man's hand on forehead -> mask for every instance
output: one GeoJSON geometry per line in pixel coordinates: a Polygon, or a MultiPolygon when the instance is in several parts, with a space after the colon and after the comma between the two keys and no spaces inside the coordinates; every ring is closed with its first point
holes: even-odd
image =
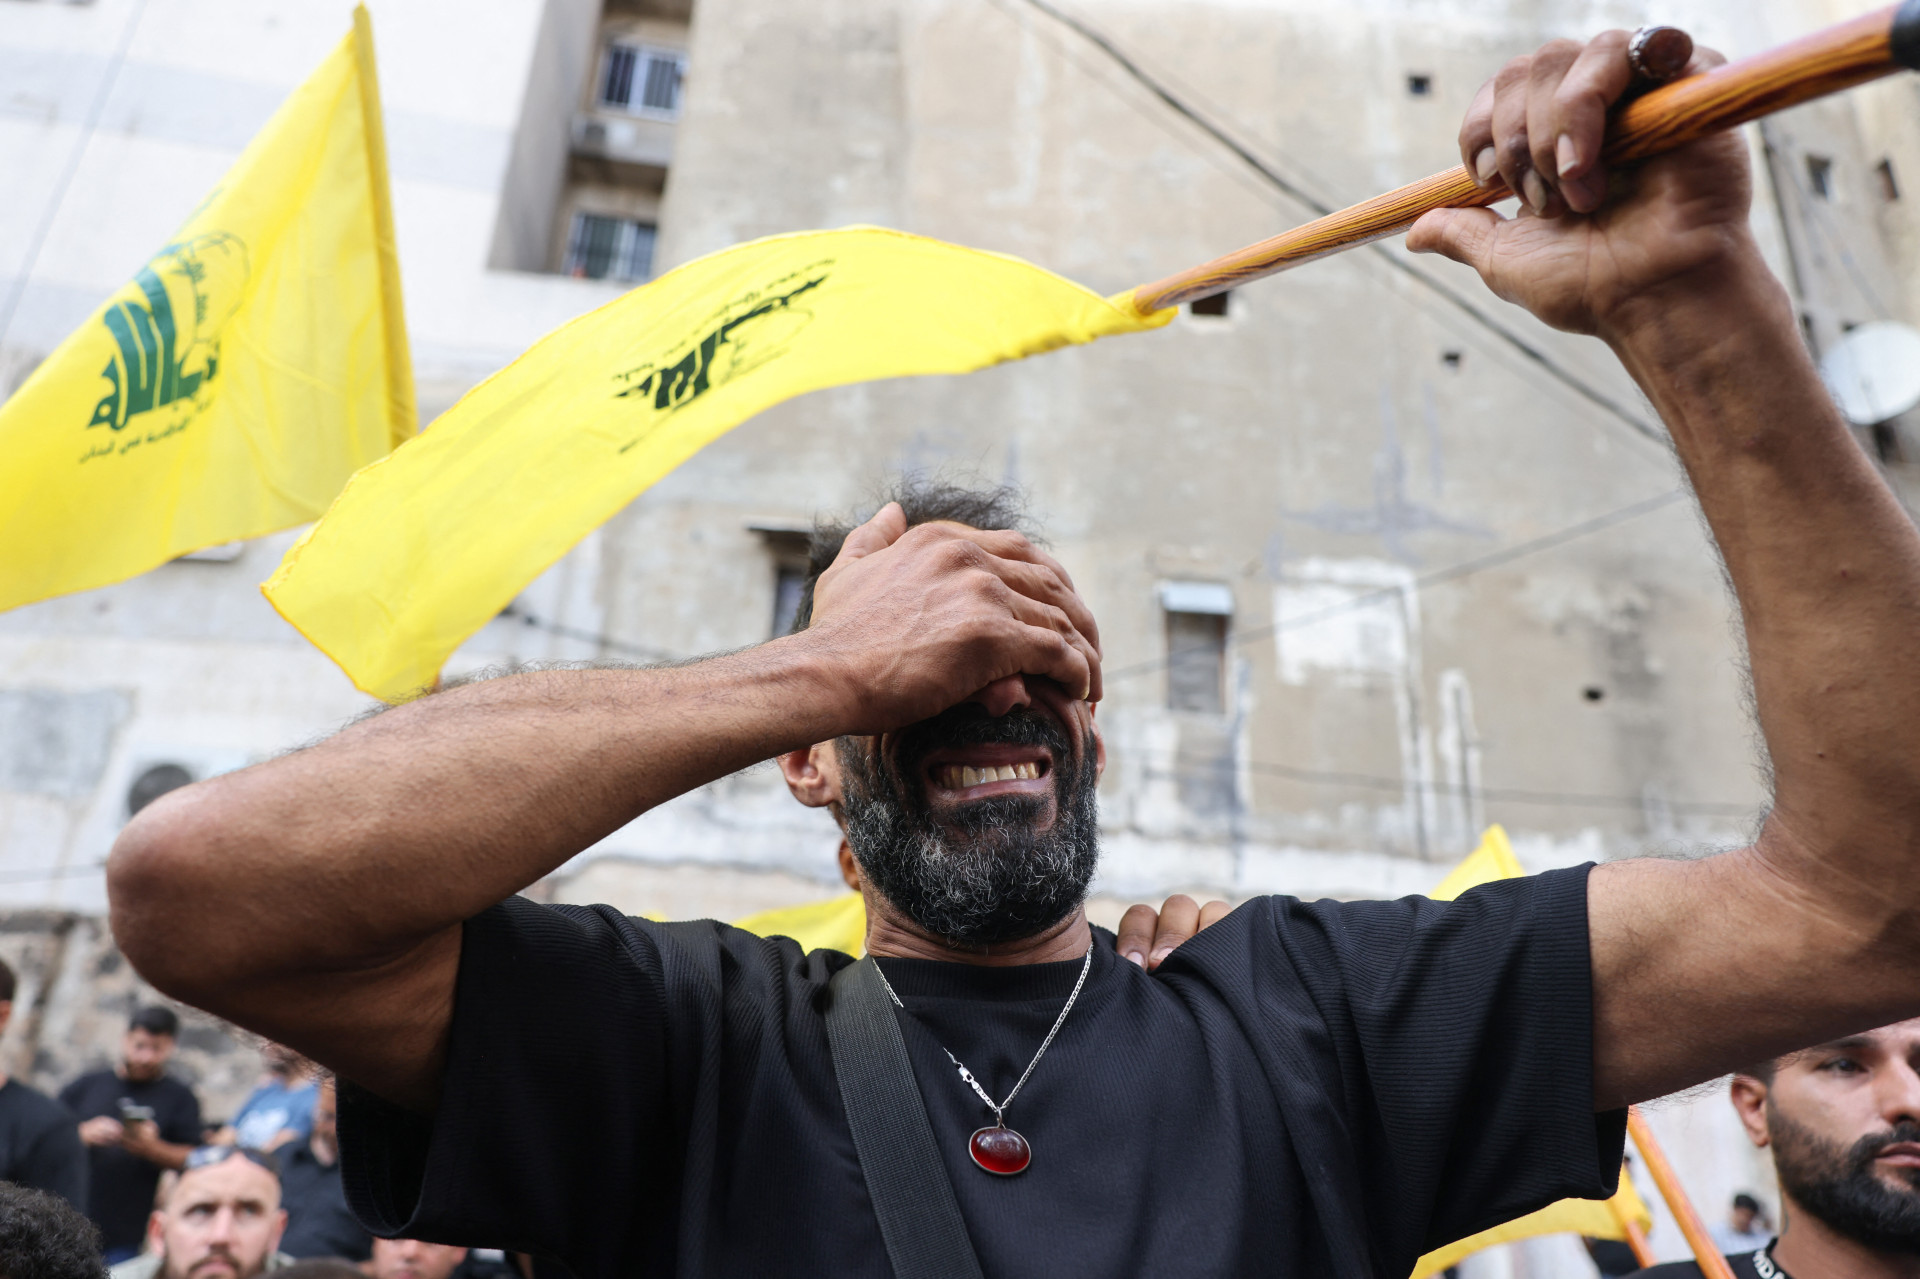
{"type": "Polygon", "coordinates": [[[848,536],[840,554],[815,586],[813,619],[803,639],[838,668],[857,721],[847,732],[878,733],[929,718],[1006,679],[1037,675],[1055,682],[1075,698],[1096,701],[1102,696],[1098,628],[1064,568],[1018,532],[980,530],[942,521],[909,528],[899,504],[891,503],[848,536]]]}

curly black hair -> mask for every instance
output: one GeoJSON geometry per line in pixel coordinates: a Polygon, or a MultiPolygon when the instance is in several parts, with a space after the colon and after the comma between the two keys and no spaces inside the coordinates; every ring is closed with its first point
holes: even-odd
{"type": "Polygon", "coordinates": [[[102,1279],[106,1275],[100,1235],[95,1225],[60,1197],[16,1184],[0,1182],[0,1279],[102,1279]]]}

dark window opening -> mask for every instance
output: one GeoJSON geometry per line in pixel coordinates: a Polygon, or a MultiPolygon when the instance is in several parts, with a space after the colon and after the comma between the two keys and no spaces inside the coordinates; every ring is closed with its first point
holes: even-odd
{"type": "Polygon", "coordinates": [[[1442,353],[1441,360],[1444,366],[1451,370],[1458,370],[1462,366],[1463,352],[1456,350],[1447,350],[1442,353]]]}
{"type": "Polygon", "coordinates": [[[1170,611],[1166,614],[1169,658],[1168,679],[1168,705],[1171,710],[1216,714],[1225,713],[1226,642],[1228,618],[1219,614],[1170,611]]]}
{"type": "Polygon", "coordinates": [[[1883,199],[1888,202],[1900,200],[1900,191],[1891,158],[1882,160],[1876,167],[1876,174],[1878,178],[1883,199]]]}
{"type": "Polygon", "coordinates": [[[1432,77],[1427,74],[1416,73],[1407,75],[1406,80],[1407,90],[1410,96],[1419,97],[1429,96],[1432,91],[1432,77]]]}
{"type": "Polygon", "coordinates": [[[1876,457],[1882,464],[1898,464],[1904,462],[1904,451],[1899,430],[1893,421],[1881,421],[1870,425],[1870,436],[1876,457]]]}
{"type": "Polygon", "coordinates": [[[1229,313],[1229,303],[1231,289],[1214,295],[1196,300],[1190,304],[1190,313],[1197,316],[1226,317],[1229,313]]]}
{"type": "Polygon", "coordinates": [[[1583,691],[1583,697],[1590,702],[1599,702],[1605,697],[1604,689],[1597,686],[1587,686],[1583,691]]]}
{"type": "Polygon", "coordinates": [[[599,100],[606,106],[667,116],[677,115],[681,105],[681,93],[686,65],[685,56],[675,51],[615,43],[609,47],[599,100]]]}
{"type": "Polygon", "coordinates": [[[184,766],[173,763],[162,763],[145,769],[130,787],[127,796],[128,817],[133,816],[166,793],[192,783],[195,777],[184,766]]]}
{"type": "Polygon", "coordinates": [[[806,565],[802,563],[779,562],[775,568],[771,638],[778,638],[793,633],[798,609],[806,577],[806,565]]]}
{"type": "Polygon", "coordinates": [[[576,278],[603,279],[637,282],[650,279],[657,229],[651,223],[581,212],[575,213],[563,272],[576,278]]]}
{"type": "Polygon", "coordinates": [[[1830,158],[1809,154],[1806,158],[1806,162],[1809,184],[1815,195],[1824,200],[1830,200],[1833,195],[1833,163],[1830,158]]]}

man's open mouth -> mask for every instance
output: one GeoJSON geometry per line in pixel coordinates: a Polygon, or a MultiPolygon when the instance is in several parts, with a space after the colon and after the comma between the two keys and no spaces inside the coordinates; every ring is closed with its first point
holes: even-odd
{"type": "Polygon", "coordinates": [[[1052,753],[1046,748],[1039,746],[984,744],[936,751],[924,762],[923,771],[931,797],[937,802],[960,802],[1009,794],[1048,794],[1051,790],[1052,753]]]}

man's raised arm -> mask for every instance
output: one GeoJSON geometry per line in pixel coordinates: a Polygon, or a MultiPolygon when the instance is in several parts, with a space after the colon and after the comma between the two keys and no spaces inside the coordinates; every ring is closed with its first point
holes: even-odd
{"type": "Polygon", "coordinates": [[[434,1103],[444,1056],[463,921],[535,880],[652,806],[750,764],[847,733],[874,733],[917,721],[1029,673],[1051,678],[1079,696],[1099,696],[1098,631],[1063,570],[1019,535],[932,524],[910,530],[892,504],[855,532],[816,588],[815,622],[804,632],[748,650],[669,669],[532,672],[457,688],[377,716],[307,750],[174,792],[142,811],[118,839],[107,867],[114,933],[133,965],[161,990],[297,1048],[390,1100],[425,1110],[434,1103]]]}
{"type": "Polygon", "coordinates": [[[1473,265],[1495,290],[1557,326],[1602,336],[1659,409],[1694,486],[1740,601],[1758,715],[1773,770],[1774,807],[1753,847],[1696,862],[1632,861],[1597,868],[1589,892],[1594,973],[1596,1103],[1605,1108],[1674,1090],[1750,1061],[1920,1013],[1920,644],[1920,536],[1838,416],[1801,339],[1790,300],[1763,263],[1747,224],[1750,184],[1743,142],[1728,134],[1642,166],[1612,200],[1598,157],[1605,111],[1630,86],[1622,32],[1580,46],[1560,41],[1510,65],[1482,91],[1461,132],[1463,158],[1484,175],[1497,168],[1537,212],[1505,221],[1484,209],[1428,215],[1409,244],[1473,265]]]}

